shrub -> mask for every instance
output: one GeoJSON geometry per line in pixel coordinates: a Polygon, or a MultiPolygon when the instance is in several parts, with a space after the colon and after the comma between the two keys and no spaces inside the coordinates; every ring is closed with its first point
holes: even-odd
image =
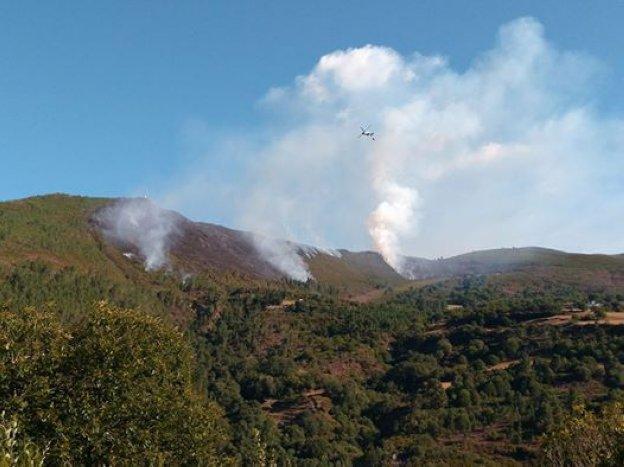
{"type": "Polygon", "coordinates": [[[86,312],[82,320],[72,325],[63,326],[55,313],[48,311],[2,312],[0,318],[0,408],[19,421],[26,434],[41,447],[49,443],[51,460],[82,464],[107,464],[125,462],[207,463],[216,462],[226,438],[226,426],[220,409],[213,403],[202,400],[193,390],[193,362],[191,350],[179,332],[155,317],[136,311],[119,309],[101,303],[86,312]]]}
{"type": "Polygon", "coordinates": [[[580,406],[575,407],[572,414],[566,418],[545,436],[543,446],[543,460],[554,466],[593,466],[597,465],[610,466],[624,465],[624,406],[620,403],[613,403],[605,406],[599,414],[595,414],[580,406]]]}

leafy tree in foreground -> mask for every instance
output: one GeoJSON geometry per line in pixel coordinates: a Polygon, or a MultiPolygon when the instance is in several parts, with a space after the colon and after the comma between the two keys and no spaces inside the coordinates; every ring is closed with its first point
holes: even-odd
{"type": "Polygon", "coordinates": [[[227,441],[227,427],[220,409],[214,404],[201,399],[194,391],[192,378],[193,370],[192,352],[179,332],[155,317],[131,310],[122,310],[102,303],[87,312],[80,322],[64,327],[55,313],[47,311],[0,312],[0,410],[22,427],[27,437],[49,451],[48,457],[54,463],[61,461],[82,464],[112,464],[122,462],[151,462],[185,464],[213,464],[219,462],[223,447],[227,441]]]}
{"type": "Polygon", "coordinates": [[[5,413],[3,411],[0,415],[0,467],[10,467],[17,466],[32,467],[44,465],[47,454],[47,448],[42,449],[34,443],[23,434],[16,418],[10,420],[6,419],[5,413]]]}
{"type": "Polygon", "coordinates": [[[548,464],[556,466],[619,466],[624,464],[624,405],[618,402],[605,405],[599,415],[588,411],[583,407],[576,406],[573,413],[545,436],[543,447],[543,458],[548,464]]]}

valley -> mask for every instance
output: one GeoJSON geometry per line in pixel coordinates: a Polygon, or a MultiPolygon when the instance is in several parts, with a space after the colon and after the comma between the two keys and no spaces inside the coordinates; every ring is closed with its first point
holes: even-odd
{"type": "MultiPolygon", "coordinates": [[[[610,408],[622,398],[624,387],[624,260],[619,256],[571,254],[538,248],[494,250],[440,260],[409,259],[411,279],[397,274],[376,252],[332,252],[297,246],[314,279],[303,283],[288,278],[254,249],[247,233],[185,219],[177,214],[166,267],[146,272],[139,245],[111,242],[102,232],[96,213],[116,201],[53,195],[0,203],[0,298],[5,320],[23,319],[21,327],[35,326],[35,316],[79,336],[86,320],[115,316],[109,328],[123,340],[150,339],[149,332],[132,337],[136,324],[115,331],[116,322],[152,317],[180,332],[181,345],[191,348],[193,391],[209,408],[211,428],[197,426],[211,442],[212,454],[234,464],[268,462],[303,465],[471,464],[500,465],[530,465],[546,461],[551,446],[575,452],[575,444],[556,436],[558,428],[580,409],[610,408]],[[128,308],[139,315],[123,315],[128,308]]],[[[129,459],[133,440],[108,443],[96,427],[67,418],[62,404],[51,408],[45,394],[34,390],[39,377],[21,382],[26,392],[14,393],[17,380],[0,380],[0,386],[30,441],[49,445],[51,459],[95,460],[101,445],[129,459]],[[87,443],[88,451],[68,451],[58,433],[75,443],[87,443]],[[54,429],[45,428],[44,420],[56,420],[54,429]]],[[[177,441],[154,440],[136,424],[131,427],[152,444],[154,456],[173,461],[177,441]]],[[[3,328],[0,342],[39,354],[10,328],[3,328]]],[[[80,363],[95,372],[120,371],[120,366],[99,367],[107,362],[87,359],[80,363]]],[[[88,406],[98,423],[109,423],[97,406],[88,406]]],[[[0,365],[6,369],[11,355],[5,353],[0,365]]],[[[110,345],[102,335],[95,349],[110,345]]],[[[162,401],[149,399],[157,412],[162,401]]],[[[44,369],[33,367],[30,374],[39,375],[44,369]]],[[[202,410],[186,401],[188,411],[202,410]]]]}

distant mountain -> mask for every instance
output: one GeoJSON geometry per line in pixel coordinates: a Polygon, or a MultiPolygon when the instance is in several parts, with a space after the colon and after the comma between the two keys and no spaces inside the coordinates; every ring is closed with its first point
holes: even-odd
{"type": "MultiPolygon", "coordinates": [[[[434,280],[469,275],[488,275],[498,280],[555,281],[591,287],[624,288],[624,255],[576,254],[541,248],[516,248],[479,251],[437,260],[407,257],[403,276],[397,273],[375,252],[328,251],[308,246],[283,242],[302,259],[318,282],[356,293],[376,288],[406,284],[413,280],[434,280]]],[[[116,279],[144,277],[141,249],[134,240],[121,241],[103,234],[109,227],[98,213],[115,203],[115,199],[77,197],[57,194],[0,203],[0,269],[23,261],[41,260],[55,267],[71,266],[86,271],[96,271],[116,279]]],[[[207,271],[218,273],[233,272],[250,278],[271,280],[285,278],[284,273],[257,251],[252,234],[212,224],[192,221],[172,211],[166,211],[168,218],[175,226],[167,241],[167,253],[171,268],[185,274],[207,271]]]]}
{"type": "Polygon", "coordinates": [[[584,285],[590,288],[595,287],[619,288],[624,286],[624,255],[583,254],[569,253],[557,250],[535,247],[507,248],[478,251],[436,260],[407,257],[404,274],[414,280],[455,277],[469,275],[502,276],[509,279],[538,282],[543,281],[553,281],[575,285],[584,285]]]}
{"type": "Polygon", "coordinates": [[[404,274],[413,279],[423,279],[435,277],[446,277],[470,274],[491,274],[515,271],[533,266],[561,263],[568,260],[572,255],[556,250],[532,247],[524,248],[507,248],[478,251],[442,259],[432,260],[410,257],[405,258],[404,274]]]}

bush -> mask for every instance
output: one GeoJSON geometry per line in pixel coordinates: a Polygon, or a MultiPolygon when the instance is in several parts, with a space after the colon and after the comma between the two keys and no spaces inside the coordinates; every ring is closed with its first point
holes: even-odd
{"type": "Polygon", "coordinates": [[[39,467],[43,465],[47,454],[47,447],[42,449],[24,435],[18,421],[14,418],[10,420],[6,419],[6,415],[3,411],[0,415],[0,467],[18,466],[39,467]]]}
{"type": "Polygon", "coordinates": [[[612,403],[604,407],[601,413],[597,415],[588,411],[582,406],[576,406],[571,415],[566,418],[545,436],[543,447],[543,459],[551,465],[560,466],[574,465],[583,466],[601,465],[606,466],[619,466],[624,464],[624,406],[620,403],[612,403]]]}
{"type": "Polygon", "coordinates": [[[88,311],[78,323],[63,326],[54,312],[29,310],[19,313],[5,311],[0,314],[0,388],[1,410],[18,420],[27,435],[40,446],[49,445],[49,456],[53,461],[83,464],[102,464],[152,461],[181,463],[216,462],[226,439],[226,426],[219,408],[214,404],[200,399],[193,389],[193,362],[191,350],[179,332],[159,319],[136,311],[118,309],[102,303],[88,311]]]}

